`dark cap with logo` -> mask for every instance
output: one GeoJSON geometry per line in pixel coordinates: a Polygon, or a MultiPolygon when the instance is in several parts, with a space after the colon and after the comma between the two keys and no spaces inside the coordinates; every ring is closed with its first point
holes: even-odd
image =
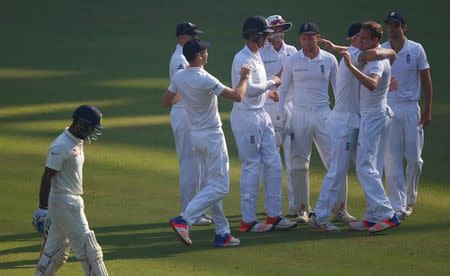
{"type": "Polygon", "coordinates": [[[178,24],[176,28],[176,35],[177,37],[181,35],[190,35],[195,36],[203,33],[202,31],[198,29],[198,27],[194,24],[190,22],[185,22],[178,24]]]}
{"type": "Polygon", "coordinates": [[[384,22],[386,23],[393,22],[397,22],[403,25],[407,24],[406,23],[406,19],[397,11],[393,11],[392,13],[391,11],[387,17],[384,22]]]}
{"type": "Polygon", "coordinates": [[[347,38],[351,38],[355,36],[356,34],[360,32],[362,25],[362,23],[361,22],[358,22],[351,24],[348,30],[347,37],[347,38]]]}
{"type": "Polygon", "coordinates": [[[74,112],[72,118],[77,121],[81,120],[86,123],[91,127],[101,128],[101,123],[102,115],[98,108],[88,105],[82,105],[77,108],[74,112]]]}
{"type": "Polygon", "coordinates": [[[183,54],[186,58],[189,61],[193,61],[198,53],[202,52],[206,50],[207,50],[210,45],[208,42],[202,41],[197,39],[193,39],[185,43],[183,47],[183,54]]]}
{"type": "Polygon", "coordinates": [[[304,22],[300,27],[298,33],[299,35],[304,33],[307,34],[318,34],[319,32],[319,28],[316,23],[310,22],[304,22]]]}

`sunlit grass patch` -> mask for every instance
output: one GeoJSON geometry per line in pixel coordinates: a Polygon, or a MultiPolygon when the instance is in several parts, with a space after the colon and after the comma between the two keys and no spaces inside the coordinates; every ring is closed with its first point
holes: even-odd
{"type": "Polygon", "coordinates": [[[49,78],[69,76],[81,74],[81,72],[77,71],[55,70],[30,69],[26,68],[12,68],[0,67],[0,79],[15,79],[38,78],[49,78]]]}
{"type": "Polygon", "coordinates": [[[99,81],[94,83],[95,86],[108,87],[132,88],[157,89],[167,89],[169,82],[167,78],[138,78],[136,79],[125,79],[113,80],[99,81]]]}

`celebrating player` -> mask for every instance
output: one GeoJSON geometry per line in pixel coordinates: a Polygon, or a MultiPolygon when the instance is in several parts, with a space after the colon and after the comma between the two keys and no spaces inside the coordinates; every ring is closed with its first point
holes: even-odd
{"type": "MultiPolygon", "coordinates": [[[[266,19],[269,25],[269,26],[275,31],[268,36],[268,42],[260,51],[261,58],[264,64],[267,79],[271,79],[275,75],[280,76],[282,72],[282,69],[287,57],[295,53],[297,50],[294,46],[288,45],[284,42],[284,33],[291,29],[292,25],[292,22],[287,22],[279,15],[272,15],[266,19]]],[[[289,207],[288,211],[288,215],[294,215],[297,213],[295,209],[293,191],[291,178],[290,155],[290,142],[289,131],[286,126],[290,120],[290,112],[292,108],[292,99],[287,100],[287,114],[286,122],[282,121],[282,116],[279,116],[281,108],[278,101],[276,102],[269,97],[270,91],[264,104],[264,108],[271,118],[274,128],[276,136],[276,141],[278,146],[283,147],[284,155],[284,160],[286,168],[287,191],[289,207]]]]}
{"type": "Polygon", "coordinates": [[[57,271],[67,260],[70,246],[78,259],[81,261],[82,267],[86,275],[104,276],[108,274],[104,264],[102,250],[96,239],[94,232],[89,228],[84,209],[82,178],[82,169],[84,161],[84,154],[83,149],[85,141],[89,143],[101,134],[101,123],[102,115],[97,108],[87,105],[82,105],[75,110],[72,124],[54,140],[49,149],[46,165],[41,182],[39,197],[39,210],[35,212],[34,219],[38,220],[48,207],[48,214],[52,220],[37,266],[35,275],[55,275],[57,271]]]}
{"type": "MultiPolygon", "coordinates": [[[[399,226],[400,222],[398,218],[395,214],[389,201],[385,193],[382,183],[382,177],[384,158],[385,140],[391,119],[393,115],[392,111],[387,104],[387,93],[390,85],[391,69],[390,64],[388,59],[367,62],[362,71],[352,64],[350,53],[344,52],[344,61],[352,73],[361,82],[360,95],[360,112],[361,118],[359,130],[358,144],[356,162],[356,168],[357,176],[366,198],[366,212],[363,220],[349,223],[350,227],[355,230],[367,230],[370,232],[376,232],[399,226]]],[[[362,50],[370,49],[380,47],[379,43],[381,39],[383,32],[382,26],[375,22],[364,22],[361,28],[360,34],[360,44],[362,50]]]]}
{"type": "MultiPolygon", "coordinates": [[[[179,97],[175,97],[172,102],[168,103],[166,107],[172,106],[170,114],[170,120],[175,140],[176,150],[178,158],[179,168],[179,176],[180,202],[181,212],[185,209],[188,204],[204,185],[205,181],[202,176],[202,169],[192,150],[190,128],[190,124],[187,117],[183,102],[181,102],[179,97]]],[[[178,71],[186,68],[189,64],[183,55],[182,48],[185,43],[195,38],[203,32],[198,29],[197,26],[190,22],[184,22],[177,25],[176,30],[176,35],[178,43],[170,61],[170,79],[178,71]]],[[[208,225],[212,223],[210,217],[205,214],[197,220],[193,225],[208,225]]]]}
{"type": "Polygon", "coordinates": [[[206,171],[206,185],[192,200],[180,215],[170,220],[170,225],[177,234],[182,242],[188,246],[192,244],[189,233],[189,228],[206,210],[211,209],[216,229],[214,246],[219,247],[235,246],[240,244],[239,239],[233,237],[227,220],[223,211],[222,200],[229,190],[229,162],[226,144],[218,111],[217,96],[236,101],[241,101],[247,88],[247,82],[250,72],[250,65],[241,66],[239,82],[234,89],[225,86],[214,77],[203,69],[208,60],[207,43],[192,39],[183,46],[183,54],[190,64],[187,68],[176,73],[173,77],[170,85],[163,99],[164,104],[170,103],[179,92],[184,103],[188,120],[191,125],[191,139],[194,153],[206,171]]]}
{"type": "Polygon", "coordinates": [[[279,95],[278,91],[266,93],[269,88],[279,86],[280,78],[274,75],[272,79],[267,80],[264,66],[258,50],[263,47],[269,34],[274,33],[263,16],[251,16],[246,19],[242,28],[242,34],[247,43],[243,49],[236,54],[233,61],[231,74],[233,87],[237,86],[240,78],[239,72],[243,64],[250,64],[252,69],[246,94],[240,102],[234,102],[230,118],[233,133],[236,141],[241,163],[240,189],[241,193],[241,206],[242,218],[239,228],[240,232],[265,232],[273,229],[287,229],[295,227],[296,223],[290,221],[282,216],[282,167],[280,155],[276,144],[274,131],[270,117],[263,108],[267,95],[273,100],[278,101],[279,95]],[[256,207],[258,191],[258,185],[262,169],[267,218],[265,223],[258,221],[256,217],[256,207]]]}
{"type": "Polygon", "coordinates": [[[385,21],[389,38],[381,47],[392,49],[398,54],[398,59],[392,66],[392,75],[398,85],[393,89],[392,93],[388,93],[388,104],[395,113],[388,134],[385,161],[385,173],[388,190],[389,199],[398,217],[402,220],[411,214],[417,199],[419,180],[423,163],[421,156],[424,140],[424,134],[423,130],[431,121],[432,87],[430,69],[425,52],[421,44],[407,39],[404,34],[407,30],[406,20],[399,12],[390,12],[385,21]],[[420,114],[419,102],[422,83],[424,88],[424,111],[420,114]],[[405,178],[404,159],[406,160],[406,180],[405,178]]]}

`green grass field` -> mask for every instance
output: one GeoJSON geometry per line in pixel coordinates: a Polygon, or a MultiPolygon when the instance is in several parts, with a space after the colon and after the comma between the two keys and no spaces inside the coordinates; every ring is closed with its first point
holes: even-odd
{"type": "MultiPolygon", "coordinates": [[[[37,208],[40,178],[44,167],[48,144],[70,123],[71,112],[80,104],[87,103],[98,106],[103,112],[105,130],[100,142],[85,147],[86,160],[84,171],[85,202],[88,219],[103,248],[105,261],[111,275],[164,275],[168,274],[209,275],[369,274],[450,275],[450,188],[449,184],[450,132],[449,124],[450,108],[449,83],[446,70],[450,61],[448,50],[450,38],[444,34],[447,13],[442,1],[380,1],[371,3],[367,1],[309,1],[258,1],[256,5],[246,1],[120,1],[49,1],[8,1],[0,5],[0,232],[0,275],[32,275],[39,253],[41,238],[31,227],[31,214],[37,208]],[[418,204],[412,217],[397,229],[377,235],[344,231],[332,234],[316,232],[306,225],[292,231],[244,235],[236,233],[239,220],[239,162],[228,119],[232,104],[222,102],[220,106],[231,160],[231,192],[223,203],[234,232],[241,238],[242,246],[232,249],[218,250],[212,248],[213,227],[195,227],[192,232],[194,244],[190,249],[182,246],[168,226],[167,219],[178,214],[178,168],[168,114],[160,105],[160,97],[168,85],[168,61],[175,46],[174,29],[178,22],[190,19],[206,32],[204,38],[212,42],[207,70],[226,83],[230,83],[230,69],[233,56],[244,44],[240,36],[240,26],[246,16],[279,14],[294,21],[294,30],[287,34],[287,42],[296,45],[296,31],[303,21],[312,20],[318,22],[323,35],[339,43],[344,43],[347,26],[353,21],[371,19],[381,22],[389,11],[399,8],[409,21],[409,37],[422,43],[427,52],[431,66],[435,94],[432,123],[426,131],[426,141],[423,157],[425,161],[418,204]]],[[[349,209],[360,217],[365,209],[363,195],[353,171],[350,177],[349,209]]],[[[316,153],[313,157],[311,177],[313,203],[317,197],[324,171],[316,153]]],[[[58,275],[82,275],[82,268],[72,254],[58,275]]]]}

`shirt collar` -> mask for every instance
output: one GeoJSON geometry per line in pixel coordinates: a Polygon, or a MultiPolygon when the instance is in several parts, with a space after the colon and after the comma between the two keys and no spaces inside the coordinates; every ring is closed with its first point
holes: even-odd
{"type": "Polygon", "coordinates": [[[182,54],[183,52],[183,46],[182,46],[179,44],[177,44],[176,49],[176,51],[182,54]]]}
{"type": "Polygon", "coordinates": [[[74,142],[78,144],[78,143],[83,144],[83,140],[76,137],[70,132],[68,127],[66,127],[64,131],[65,134],[74,142]]]}
{"type": "Polygon", "coordinates": [[[249,55],[257,59],[261,58],[260,57],[259,54],[255,53],[246,45],[244,47],[244,51],[249,55]]]}
{"type": "MultiPolygon", "coordinates": [[[[401,53],[410,51],[410,44],[409,40],[405,37],[405,41],[403,46],[401,50],[397,53],[400,54],[401,54],[401,53]]],[[[387,42],[387,46],[391,49],[392,49],[392,47],[389,39],[387,42]]]]}
{"type": "Polygon", "coordinates": [[[321,49],[319,49],[319,52],[317,56],[312,59],[311,59],[304,54],[303,50],[302,48],[299,52],[301,58],[304,58],[309,59],[315,61],[319,61],[323,59],[324,57],[321,49]]]}

